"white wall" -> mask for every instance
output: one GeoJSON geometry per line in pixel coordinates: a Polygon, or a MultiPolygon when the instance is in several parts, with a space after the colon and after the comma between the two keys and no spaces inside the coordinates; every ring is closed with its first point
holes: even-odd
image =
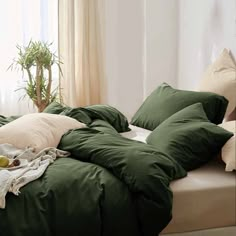
{"type": "Polygon", "coordinates": [[[146,47],[146,80],[144,84],[146,86],[145,90],[145,96],[149,94],[160,84],[165,81],[166,82],[173,86],[177,86],[177,53],[178,31],[178,1],[168,0],[145,0],[146,4],[146,47]]]}
{"type": "Polygon", "coordinates": [[[161,83],[164,81],[176,87],[184,89],[196,89],[200,78],[205,68],[218,54],[224,47],[230,48],[236,56],[236,0],[128,0],[104,0],[106,4],[106,76],[108,87],[107,103],[113,105],[123,112],[130,118],[141,104],[144,98],[161,83]]]}
{"type": "Polygon", "coordinates": [[[183,89],[196,89],[203,72],[207,66],[214,60],[224,47],[231,49],[236,57],[236,0],[179,0],[179,37],[178,60],[178,86],[183,89]]]}
{"type": "Polygon", "coordinates": [[[121,111],[125,113],[128,117],[132,116],[141,103],[143,98],[143,37],[144,33],[143,24],[143,0],[106,0],[106,36],[105,40],[106,46],[106,63],[107,95],[107,103],[114,106],[121,111]]]}
{"type": "Polygon", "coordinates": [[[169,0],[106,0],[106,26],[105,30],[106,34],[105,40],[106,50],[106,65],[107,95],[107,103],[114,106],[123,112],[130,118],[135,112],[141,104],[144,98],[155,88],[164,81],[176,86],[176,81],[177,35],[177,16],[178,10],[177,5],[177,1],[169,0]]]}

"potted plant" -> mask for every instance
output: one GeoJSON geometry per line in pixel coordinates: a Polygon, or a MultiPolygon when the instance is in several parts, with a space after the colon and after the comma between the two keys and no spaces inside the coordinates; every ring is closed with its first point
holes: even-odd
{"type": "Polygon", "coordinates": [[[54,89],[52,87],[52,66],[57,65],[59,69],[59,73],[61,73],[60,63],[61,63],[55,53],[53,53],[50,49],[51,44],[39,41],[30,41],[28,45],[25,47],[17,45],[18,53],[18,57],[12,61],[14,62],[10,66],[10,68],[16,67],[20,67],[23,73],[26,72],[28,78],[25,82],[25,86],[19,88],[25,90],[24,98],[27,95],[33,102],[33,104],[38,108],[38,112],[42,112],[46,107],[58,97],[58,87],[54,89]]]}

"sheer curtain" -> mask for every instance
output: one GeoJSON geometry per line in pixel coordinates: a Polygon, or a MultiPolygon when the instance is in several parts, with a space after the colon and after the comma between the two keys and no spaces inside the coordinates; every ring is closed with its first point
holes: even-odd
{"type": "MultiPolygon", "coordinates": [[[[7,69],[17,55],[17,51],[16,46],[17,44],[26,46],[30,40],[41,40],[49,43],[53,42],[52,49],[53,51],[57,52],[58,42],[58,0],[0,0],[0,33],[1,31],[0,40],[0,115],[19,115],[36,111],[31,101],[26,97],[24,100],[20,99],[24,93],[21,91],[14,91],[21,86],[24,79],[22,75],[21,71],[12,71],[7,69]]],[[[54,81],[58,79],[58,72],[56,68],[54,68],[53,76],[54,81]]]]}
{"type": "Polygon", "coordinates": [[[59,0],[59,49],[61,60],[63,61],[62,68],[63,75],[61,79],[61,90],[64,103],[73,107],[78,106],[82,106],[94,104],[103,103],[105,96],[104,65],[104,54],[103,50],[104,46],[104,14],[105,4],[104,0],[59,0]]]}

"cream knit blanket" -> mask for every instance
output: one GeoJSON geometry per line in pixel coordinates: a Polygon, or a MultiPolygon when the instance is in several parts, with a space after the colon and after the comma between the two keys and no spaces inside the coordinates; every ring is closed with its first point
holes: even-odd
{"type": "Polygon", "coordinates": [[[32,149],[28,148],[25,150],[18,149],[13,146],[9,144],[0,144],[0,154],[6,156],[11,159],[15,158],[20,160],[25,158],[28,162],[27,165],[21,168],[10,170],[11,169],[6,170],[2,169],[0,171],[0,208],[5,208],[6,204],[6,200],[5,199],[7,192],[11,192],[18,196],[20,188],[32,181],[37,179],[42,176],[45,171],[49,165],[55,161],[59,157],[66,157],[70,155],[70,153],[65,151],[60,150],[52,147],[47,148],[41,151],[37,154],[34,153],[32,149]]]}

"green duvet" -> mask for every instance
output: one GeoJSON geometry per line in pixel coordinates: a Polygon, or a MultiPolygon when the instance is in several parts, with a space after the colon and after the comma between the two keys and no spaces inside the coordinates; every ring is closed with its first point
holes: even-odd
{"type": "MultiPolygon", "coordinates": [[[[62,137],[59,148],[70,152],[72,157],[58,159],[48,168],[42,177],[22,188],[19,196],[8,193],[6,199],[6,209],[0,209],[0,236],[121,236],[157,236],[171,219],[172,201],[172,193],[169,187],[170,180],[186,176],[186,172],[175,160],[159,151],[153,146],[124,138],[117,132],[128,130],[126,121],[117,111],[106,109],[106,115],[95,115],[94,111],[84,109],[69,111],[63,114],[82,118],[86,117],[89,128],[71,130],[62,137]]],[[[15,118],[6,119],[0,116],[0,124],[4,124],[15,118]]]]}

